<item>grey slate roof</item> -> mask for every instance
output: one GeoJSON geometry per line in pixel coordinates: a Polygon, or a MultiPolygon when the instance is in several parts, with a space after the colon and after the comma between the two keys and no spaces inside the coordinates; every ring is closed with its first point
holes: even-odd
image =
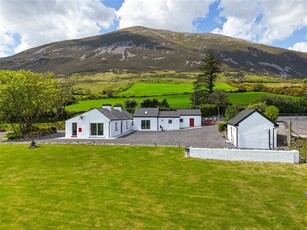
{"type": "Polygon", "coordinates": [[[132,118],[127,111],[123,110],[123,112],[117,111],[119,110],[114,110],[110,111],[107,109],[102,108],[98,108],[96,109],[108,118],[108,119],[113,120],[127,120],[132,119],[132,118]]]}
{"type": "Polygon", "coordinates": [[[136,108],[134,113],[134,117],[158,117],[159,112],[159,108],[136,108]]]}
{"type": "Polygon", "coordinates": [[[227,124],[233,125],[235,126],[237,125],[242,121],[251,115],[255,112],[258,112],[260,114],[272,123],[275,125],[273,126],[278,126],[278,124],[271,120],[261,113],[256,109],[247,109],[249,110],[244,110],[239,113],[227,122],[227,124]]]}
{"type": "Polygon", "coordinates": [[[180,116],[194,116],[192,115],[196,116],[194,115],[198,116],[201,116],[201,112],[200,109],[179,109],[177,110],[180,116]]]}
{"type": "Polygon", "coordinates": [[[161,117],[165,117],[163,118],[171,117],[169,118],[174,117],[180,117],[179,113],[176,111],[160,111],[158,116],[161,117]]]}

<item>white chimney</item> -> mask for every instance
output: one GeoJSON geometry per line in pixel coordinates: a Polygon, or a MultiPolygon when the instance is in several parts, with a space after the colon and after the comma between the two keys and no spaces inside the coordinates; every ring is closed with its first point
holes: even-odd
{"type": "Polygon", "coordinates": [[[122,107],[120,106],[114,106],[114,110],[118,110],[118,111],[122,112],[122,107]]]}
{"type": "Polygon", "coordinates": [[[104,104],[103,103],[102,108],[106,109],[110,111],[112,110],[112,105],[110,104],[104,104]]]}

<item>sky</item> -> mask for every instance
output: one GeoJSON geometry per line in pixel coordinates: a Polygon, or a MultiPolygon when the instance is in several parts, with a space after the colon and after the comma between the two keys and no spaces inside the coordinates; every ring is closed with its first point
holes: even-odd
{"type": "Polygon", "coordinates": [[[165,29],[180,32],[215,33],[243,39],[254,42],[303,52],[307,52],[307,0],[0,0],[0,57],[6,57],[30,48],[53,42],[70,39],[75,39],[107,33],[119,29],[134,26],[143,26],[160,29],[165,29]]]}

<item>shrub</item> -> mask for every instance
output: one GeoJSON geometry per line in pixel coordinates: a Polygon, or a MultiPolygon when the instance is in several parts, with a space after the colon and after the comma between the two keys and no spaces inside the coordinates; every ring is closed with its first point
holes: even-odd
{"type": "Polygon", "coordinates": [[[219,132],[223,132],[226,131],[227,123],[225,122],[222,122],[218,123],[218,130],[219,132]]]}
{"type": "Polygon", "coordinates": [[[203,117],[208,117],[213,116],[217,114],[217,106],[213,104],[204,104],[200,106],[200,109],[203,117]]]}
{"type": "Polygon", "coordinates": [[[267,106],[265,110],[264,115],[271,119],[271,120],[276,121],[278,119],[279,111],[277,107],[273,106],[267,106]]]}
{"type": "Polygon", "coordinates": [[[240,87],[240,89],[239,87],[237,91],[240,92],[246,92],[247,91],[245,87],[240,87]]]}
{"type": "Polygon", "coordinates": [[[254,90],[252,91],[258,92],[262,91],[264,89],[264,85],[261,83],[256,83],[258,84],[254,84],[252,89],[254,90]]]}

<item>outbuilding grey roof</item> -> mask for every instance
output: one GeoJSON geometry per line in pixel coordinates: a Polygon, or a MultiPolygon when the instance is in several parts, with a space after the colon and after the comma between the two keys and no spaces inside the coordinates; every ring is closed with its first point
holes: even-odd
{"type": "Polygon", "coordinates": [[[179,113],[177,112],[179,111],[160,111],[158,116],[161,117],[167,118],[170,117],[168,118],[175,117],[180,117],[179,113]]]}
{"type": "Polygon", "coordinates": [[[200,109],[179,109],[177,110],[180,116],[201,116],[201,112],[200,109]]]}
{"type": "Polygon", "coordinates": [[[132,119],[131,115],[125,110],[124,109],[121,113],[119,110],[115,110],[109,111],[108,109],[102,108],[98,108],[96,109],[108,118],[108,119],[113,120],[128,120],[132,119]]]}
{"type": "Polygon", "coordinates": [[[273,126],[277,126],[279,125],[275,122],[271,120],[263,114],[256,109],[247,109],[249,110],[244,110],[239,113],[227,122],[227,124],[228,124],[236,126],[237,125],[251,115],[256,112],[257,112],[268,120],[272,123],[275,125],[273,126]]]}
{"type": "Polygon", "coordinates": [[[134,113],[134,117],[158,117],[159,112],[159,108],[136,108],[134,113]]]}

